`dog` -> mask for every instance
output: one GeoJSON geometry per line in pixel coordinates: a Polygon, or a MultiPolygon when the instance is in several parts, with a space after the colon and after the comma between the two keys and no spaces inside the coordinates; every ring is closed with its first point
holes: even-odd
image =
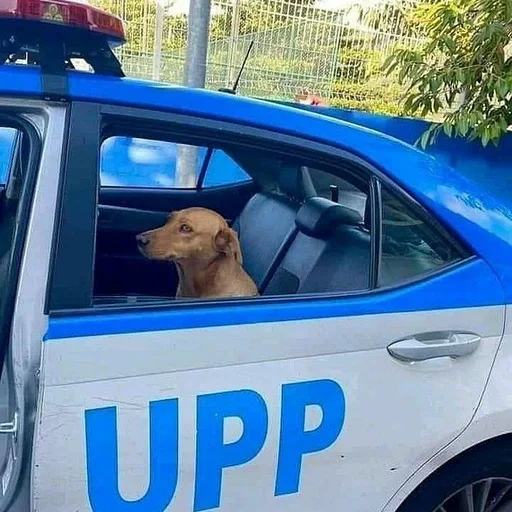
{"type": "Polygon", "coordinates": [[[213,298],[255,296],[259,294],[254,282],[242,267],[242,254],[236,232],[229,227],[225,219],[214,211],[204,208],[194,207],[171,213],[165,226],[139,234],[136,238],[140,252],[150,259],[171,261],[175,263],[179,278],[179,283],[176,298],[213,298]]]}

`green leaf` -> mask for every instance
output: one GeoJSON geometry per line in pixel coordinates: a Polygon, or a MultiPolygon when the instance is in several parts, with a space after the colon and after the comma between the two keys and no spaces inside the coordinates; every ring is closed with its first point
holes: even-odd
{"type": "Polygon", "coordinates": [[[398,82],[401,84],[403,83],[405,78],[408,74],[411,68],[412,64],[411,62],[405,62],[399,72],[398,78],[398,82]]]}
{"type": "Polygon", "coordinates": [[[404,110],[408,112],[409,111],[411,111],[411,107],[417,98],[417,95],[411,94],[406,99],[403,105],[404,110]]]}
{"type": "Polygon", "coordinates": [[[421,117],[425,117],[431,112],[430,105],[430,101],[427,97],[427,99],[425,99],[423,108],[421,112],[421,117]]]}
{"type": "Polygon", "coordinates": [[[506,81],[504,79],[500,79],[498,82],[498,91],[499,95],[503,98],[509,93],[509,88],[506,81]]]}
{"type": "Polygon", "coordinates": [[[445,35],[442,35],[442,39],[444,43],[450,52],[455,52],[456,48],[455,42],[454,42],[452,38],[447,35],[443,34],[445,35]]]}
{"type": "Polygon", "coordinates": [[[388,56],[385,60],[381,67],[382,70],[387,72],[389,74],[396,68],[399,63],[399,60],[397,55],[398,51],[388,56]]]}
{"type": "Polygon", "coordinates": [[[490,139],[490,133],[488,129],[486,128],[484,131],[481,139],[483,147],[485,147],[487,146],[490,139]]]}
{"type": "Polygon", "coordinates": [[[413,114],[417,112],[423,101],[423,98],[420,94],[411,104],[411,106],[409,112],[413,114]]]}
{"type": "Polygon", "coordinates": [[[419,143],[422,148],[422,149],[426,149],[427,146],[430,140],[431,132],[428,130],[424,132],[419,140],[419,143]]]}
{"type": "Polygon", "coordinates": [[[469,128],[469,123],[467,118],[466,117],[462,117],[459,122],[459,129],[462,136],[466,136],[468,132],[469,128]]]}
{"type": "Polygon", "coordinates": [[[453,126],[452,124],[448,123],[445,122],[443,125],[443,130],[445,134],[449,137],[451,137],[452,136],[453,126]]]}

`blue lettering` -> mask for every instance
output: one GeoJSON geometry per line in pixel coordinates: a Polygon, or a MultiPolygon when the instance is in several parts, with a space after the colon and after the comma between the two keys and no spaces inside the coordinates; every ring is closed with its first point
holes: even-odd
{"type": "Polygon", "coordinates": [[[268,415],[266,405],[261,395],[251,390],[239,390],[227,392],[202,395],[197,397],[196,473],[194,507],[195,512],[216,508],[220,507],[220,499],[223,468],[245,464],[256,456],[263,446],[267,435],[268,423],[268,415]],[[230,417],[237,417],[243,422],[243,431],[241,437],[235,442],[224,444],[224,419],[230,417]]]}
{"type": "Polygon", "coordinates": [[[299,488],[302,459],[303,455],[324,450],[334,443],[340,434],[345,418],[345,401],[344,394],[340,386],[334,380],[319,380],[282,385],[282,398],[280,440],[275,489],[275,496],[297,493],[299,488]],[[306,407],[310,405],[318,405],[322,411],[322,419],[320,424],[315,430],[304,431],[306,407]]]}
{"type": "Polygon", "coordinates": [[[169,399],[151,402],[149,406],[150,454],[150,481],[146,494],[138,500],[128,502],[120,495],[118,485],[118,449],[116,407],[85,410],[85,423],[88,493],[93,512],[140,512],[144,511],[163,512],[172,500],[177,485],[178,467],[178,399],[169,399]]]}

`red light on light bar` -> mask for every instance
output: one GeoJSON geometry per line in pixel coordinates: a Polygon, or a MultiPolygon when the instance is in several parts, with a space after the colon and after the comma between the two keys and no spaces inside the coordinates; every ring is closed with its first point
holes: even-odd
{"type": "Polygon", "coordinates": [[[24,19],[28,20],[55,23],[72,27],[82,28],[116,38],[125,41],[125,34],[123,24],[120,18],[89,5],[71,1],[35,0],[0,0],[0,18],[24,19]]]}

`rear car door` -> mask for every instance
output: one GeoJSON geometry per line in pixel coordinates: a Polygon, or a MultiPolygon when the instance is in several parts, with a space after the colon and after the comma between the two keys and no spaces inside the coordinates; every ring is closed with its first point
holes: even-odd
{"type": "MultiPolygon", "coordinates": [[[[501,285],[487,263],[471,252],[408,195],[364,161],[344,151],[294,137],[203,119],[74,103],[71,126],[87,125],[87,144],[72,130],[62,190],[62,207],[50,297],[50,322],[44,345],[43,379],[45,392],[40,404],[34,470],[35,509],[39,510],[150,511],[178,510],[311,511],[347,510],[361,512],[381,510],[408,477],[468,425],[478,405],[503,331],[505,315],[501,285]],[[214,301],[165,301],[142,305],[95,305],[93,287],[97,208],[98,158],[104,127],[140,126],[142,136],[152,121],[169,139],[185,131],[194,140],[221,140],[236,152],[239,145],[263,158],[303,159],[305,166],[324,161],[324,169],[335,173],[356,167],[367,179],[367,222],[342,226],[342,240],[357,240],[368,254],[354,261],[328,251],[321,253],[330,266],[328,272],[311,259],[297,266],[294,256],[324,242],[312,232],[308,201],[296,206],[298,231],[274,270],[274,295],[249,299],[214,301]],[[328,288],[335,279],[346,280],[348,272],[335,266],[366,269],[365,286],[338,294],[328,288]],[[301,279],[300,270],[309,265],[308,275],[301,279]],[[282,292],[292,282],[296,293],[282,292]]],[[[352,222],[352,215],[343,215],[343,222],[352,222]]]]}

